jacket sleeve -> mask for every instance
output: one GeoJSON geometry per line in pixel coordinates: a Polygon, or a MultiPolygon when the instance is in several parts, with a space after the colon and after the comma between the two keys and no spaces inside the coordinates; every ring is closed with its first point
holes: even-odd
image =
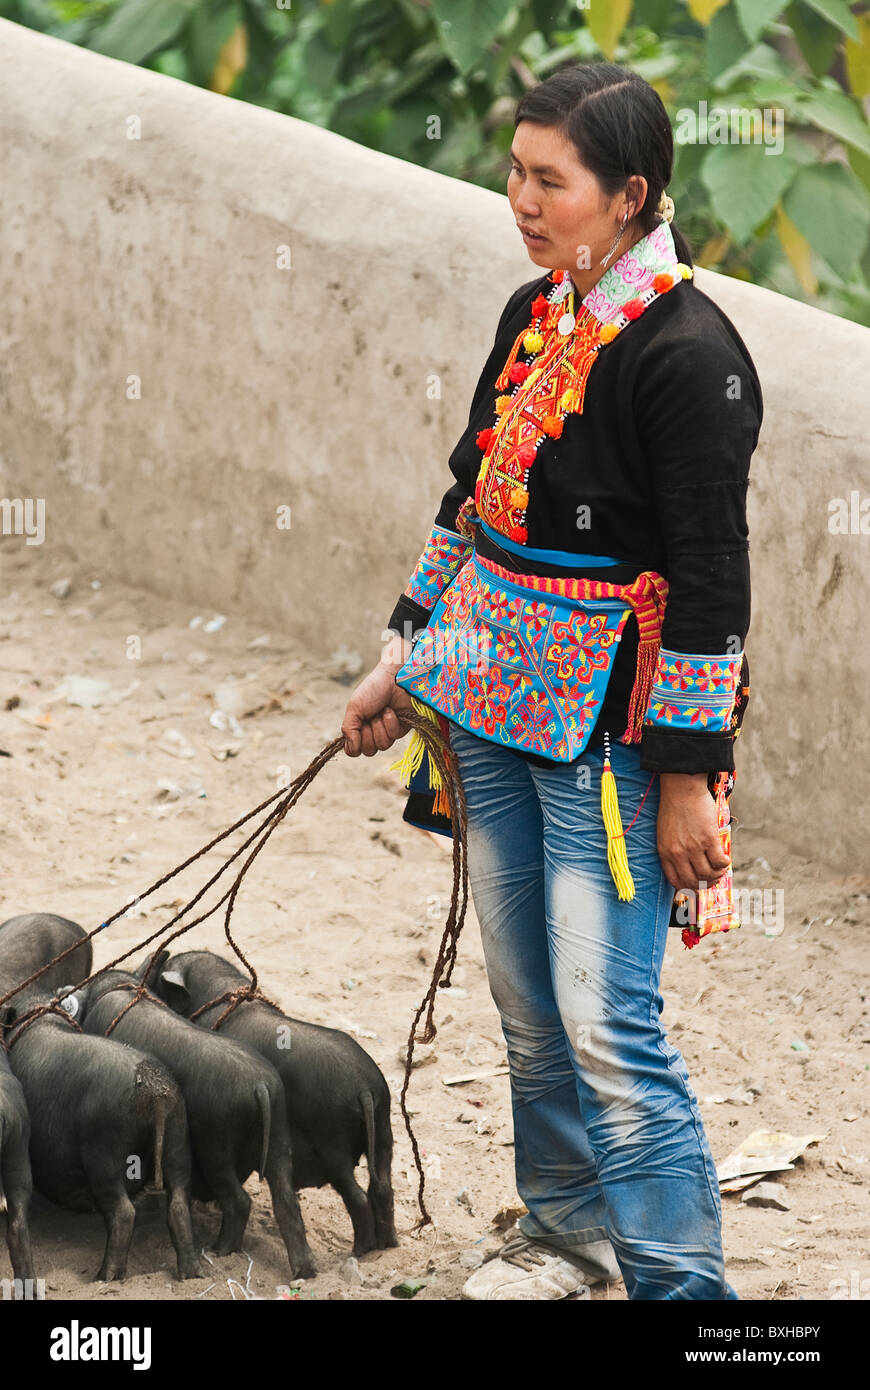
{"type": "MultiPolygon", "coordinates": [[[[388,620],[387,627],[411,639],[427,626],[438,600],[473,552],[473,533],[466,518],[468,513],[474,514],[473,492],[475,479],[457,478],[445,493],[414,569],[388,620]]],[[[495,400],[494,380],[504,364],[509,349],[499,352],[499,340],[511,316],[524,296],[528,295],[536,281],[522,286],[511,295],[501,314],[495,335],[495,342],[475,388],[469,412],[467,432],[487,393],[492,393],[493,411],[495,400]]]]}
{"type": "Polygon", "coordinates": [[[742,353],[719,335],[685,340],[650,353],[635,393],[636,418],[650,470],[654,503],[664,544],[669,588],[658,659],[640,741],[641,766],[650,771],[695,773],[733,770],[734,710],[748,676],[744,647],[750,620],[750,573],[746,503],[750,460],[759,436],[763,405],[757,374],[742,353]]]}

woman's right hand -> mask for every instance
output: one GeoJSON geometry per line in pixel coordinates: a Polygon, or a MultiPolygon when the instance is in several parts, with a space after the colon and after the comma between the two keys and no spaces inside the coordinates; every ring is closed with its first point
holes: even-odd
{"type": "Polygon", "coordinates": [[[341,728],[345,738],[344,750],[348,756],[355,757],[361,753],[368,757],[388,749],[410,731],[409,726],[400,722],[397,711],[412,711],[411,695],[395,683],[396,665],[391,666],[380,662],[354,690],[347,705],[344,719],[341,728]]]}

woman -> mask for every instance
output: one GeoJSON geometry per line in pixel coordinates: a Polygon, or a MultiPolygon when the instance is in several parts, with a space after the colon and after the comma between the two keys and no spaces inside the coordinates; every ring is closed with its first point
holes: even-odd
{"type": "MultiPolygon", "coordinates": [[[[727,795],[733,783],[733,743],[749,687],[743,645],[751,614],[745,489],[763,412],[756,368],[731,321],[693,283],[689,246],[671,226],[672,131],[658,94],[633,72],[604,63],[564,68],[527,93],[517,105],[508,192],[512,213],[541,276],[510,295],[473,399],[468,426],[448,462],[454,475],[418,563],[388,625],[398,634],[348,703],[343,729],[349,757],[386,749],[405,732],[399,718],[413,696],[446,733],[467,798],[469,876],[488,972],[508,1049],[518,1190],[528,1208],[515,1236],[468,1280],[462,1294],[477,1299],[561,1298],[622,1274],[630,1299],[735,1299],[724,1272],[718,1183],[700,1112],[682,1057],[662,1029],[659,977],[676,890],[687,890],[712,916],[685,939],[732,925],[727,795]]],[[[422,769],[412,777],[406,819],[444,829],[444,803],[422,769]]]]}

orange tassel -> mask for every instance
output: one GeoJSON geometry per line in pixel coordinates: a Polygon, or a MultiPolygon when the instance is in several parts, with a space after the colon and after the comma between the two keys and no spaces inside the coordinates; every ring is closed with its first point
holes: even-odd
{"type": "Polygon", "coordinates": [[[511,383],[509,377],[510,368],[514,365],[522,343],[522,341],[528,331],[528,328],[523,328],[518,335],[512,347],[504,367],[499,375],[496,379],[496,386],[498,390],[503,391],[507,389],[511,383]]]}
{"type": "Polygon", "coordinates": [[[630,743],[639,742],[642,736],[642,727],[651,695],[660,644],[659,637],[653,640],[639,641],[636,675],[630,698],[626,731],[623,735],[623,740],[630,743]]]}

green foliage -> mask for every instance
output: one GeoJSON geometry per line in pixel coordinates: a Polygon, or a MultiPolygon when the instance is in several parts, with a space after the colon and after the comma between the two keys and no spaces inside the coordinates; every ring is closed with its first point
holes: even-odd
{"type": "Polygon", "coordinates": [[[89,46],[100,53],[138,65],[159,49],[167,47],[176,37],[196,8],[196,0],[125,0],[122,4],[115,6],[104,23],[91,29],[89,46]]]}
{"type": "Polygon", "coordinates": [[[525,89],[564,63],[610,59],[640,72],[662,96],[675,129],[675,167],[669,190],[677,205],[677,224],[692,243],[697,263],[774,289],[870,325],[870,126],[862,103],[870,83],[870,15],[854,14],[845,0],[605,0],[471,0],[0,0],[0,15],[91,49],[321,125],[362,144],[503,193],[515,103],[525,89]],[[776,112],[783,113],[774,152],[776,112]]]}

